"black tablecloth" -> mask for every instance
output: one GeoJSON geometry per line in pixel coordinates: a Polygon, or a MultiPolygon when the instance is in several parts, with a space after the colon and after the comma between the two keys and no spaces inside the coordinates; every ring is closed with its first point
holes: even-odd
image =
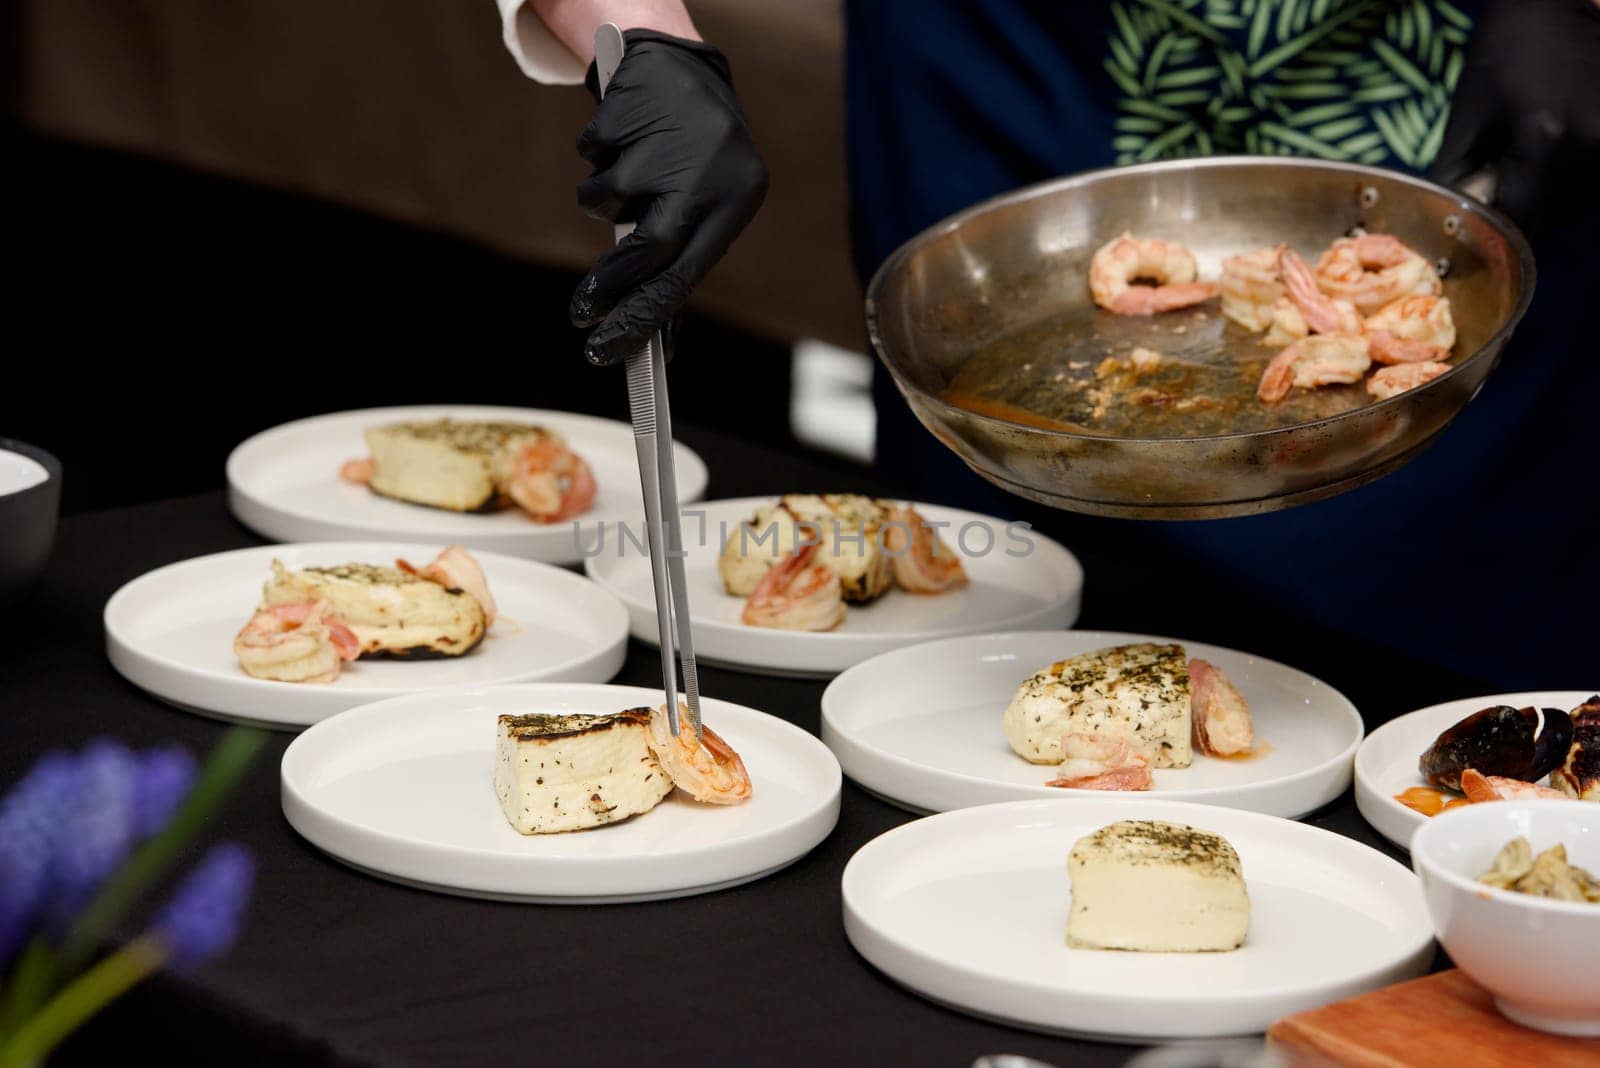
{"type": "MultiPolygon", "coordinates": [[[[170,1061],[259,1062],[333,1061],[382,1064],[645,1063],[845,1063],[965,1065],[981,1053],[1022,1052],[1063,1065],[1121,1064],[1129,1048],[1051,1038],[987,1023],[936,1006],[898,987],[855,955],[841,930],[839,880],[845,862],[864,842],[912,817],[846,782],[838,829],[812,853],[771,878],[722,892],[668,902],[604,907],[540,907],[469,900],[411,889],[358,873],[316,851],[293,832],[280,812],[277,759],[292,736],[275,733],[259,762],[209,833],[243,840],[260,859],[256,894],[246,931],[232,953],[191,976],[162,978],[132,994],[62,1051],[65,1062],[98,1061],[133,1044],[170,1061]]],[[[177,739],[202,752],[218,737],[222,725],[169,708],[120,679],[104,658],[101,607],[118,585],[167,562],[260,542],[230,517],[220,492],[70,518],[64,522],[51,568],[0,653],[0,780],[11,783],[39,751],[106,733],[140,746],[177,739]]],[[[1089,577],[1080,627],[1136,629],[1249,649],[1311,671],[1352,697],[1371,726],[1416,706],[1487,691],[1485,685],[1353,641],[1311,631],[1192,577],[1174,586],[1144,560],[1123,558],[1115,545],[1088,551],[1077,546],[1089,577]]],[[[872,489],[867,480],[703,430],[682,434],[711,464],[713,497],[808,490],[872,489]]],[[[823,684],[702,669],[703,692],[769,712],[816,732],[823,684]]],[[[1360,819],[1349,794],[1307,820],[1395,853],[1360,819]]],[[[660,684],[654,650],[634,642],[618,683],[660,684]]]]}

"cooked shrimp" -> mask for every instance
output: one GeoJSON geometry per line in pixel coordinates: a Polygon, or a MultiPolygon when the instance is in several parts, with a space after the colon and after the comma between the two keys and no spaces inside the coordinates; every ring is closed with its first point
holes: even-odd
{"type": "Polygon", "coordinates": [[[486,627],[493,625],[497,612],[497,606],[489,590],[487,580],[478,562],[465,550],[457,545],[444,549],[428,566],[419,569],[404,559],[396,559],[396,565],[400,570],[437,583],[449,589],[466,592],[478,601],[484,612],[486,627]]]}
{"type": "Polygon", "coordinates": [[[743,622],[752,626],[804,631],[825,631],[831,629],[844,619],[845,613],[841,580],[836,572],[817,556],[818,543],[802,544],[774,564],[763,577],[749,597],[741,615],[743,622]]]}
{"type": "Polygon", "coordinates": [[[1413,294],[1398,299],[1383,306],[1368,319],[1366,324],[1368,328],[1383,329],[1401,338],[1426,342],[1447,350],[1455,346],[1456,334],[1449,298],[1424,294],[1413,294]]]}
{"type": "Polygon", "coordinates": [[[597,491],[595,480],[587,464],[561,442],[551,437],[527,445],[516,458],[506,485],[506,494],[536,521],[552,523],[570,519],[585,511],[593,504],[597,491]]]}
{"type": "Polygon", "coordinates": [[[966,584],[968,579],[958,555],[945,545],[934,528],[909,504],[890,508],[883,530],[883,549],[891,559],[895,580],[901,588],[913,593],[940,593],[966,584]]]}
{"type": "Polygon", "coordinates": [[[1497,776],[1485,776],[1471,767],[1461,773],[1462,792],[1474,803],[1505,800],[1535,800],[1539,799],[1570,800],[1569,796],[1558,790],[1515,779],[1497,776]]]}
{"type": "Polygon", "coordinates": [[[1386,399],[1407,391],[1435,378],[1450,370],[1450,365],[1441,362],[1425,361],[1413,363],[1404,363],[1381,368],[1373,374],[1367,383],[1367,392],[1376,398],[1386,399]]]}
{"type": "Polygon", "coordinates": [[[1331,298],[1320,291],[1312,271],[1299,254],[1289,247],[1283,247],[1279,254],[1278,265],[1289,299],[1299,311],[1307,328],[1312,332],[1326,334],[1349,334],[1360,333],[1362,328],[1361,316],[1354,305],[1346,300],[1331,298]]]}
{"type": "Polygon", "coordinates": [[[1218,284],[1222,314],[1253,333],[1265,330],[1273,323],[1274,305],[1285,293],[1278,270],[1278,255],[1283,246],[1279,245],[1225,258],[1222,262],[1222,273],[1218,284]]]}
{"type": "Polygon", "coordinates": [[[1299,309],[1288,297],[1284,295],[1273,304],[1271,325],[1261,343],[1271,347],[1282,348],[1309,335],[1310,329],[1299,309]]]}
{"type": "Polygon", "coordinates": [[[234,650],[242,669],[250,676],[279,681],[317,683],[333,682],[339,674],[341,662],[356,659],[360,651],[360,641],[354,633],[333,615],[327,601],[283,603],[257,612],[234,639],[234,650]]]}
{"type": "Polygon", "coordinates": [[[1448,298],[1415,293],[1387,304],[1367,320],[1365,329],[1371,342],[1371,355],[1375,362],[1390,364],[1428,361],[1441,362],[1447,360],[1457,338],[1448,298]]]}
{"type": "Polygon", "coordinates": [[[1250,749],[1254,740],[1252,719],[1246,701],[1218,667],[1198,658],[1189,661],[1193,741],[1204,754],[1226,756],[1240,754],[1250,749]]]}
{"type": "Polygon", "coordinates": [[[1393,795],[1393,799],[1404,806],[1424,816],[1430,817],[1451,809],[1471,804],[1466,798],[1452,797],[1440,790],[1429,786],[1412,786],[1399,794],[1393,795]]]}
{"type": "Polygon", "coordinates": [[[1197,268],[1193,254],[1181,245],[1157,239],[1141,239],[1125,234],[1101,247],[1093,256],[1089,273],[1091,294],[1097,304],[1119,315],[1149,315],[1199,304],[1217,293],[1216,284],[1195,282],[1197,268]],[[1142,284],[1141,279],[1155,284],[1142,284]]]}
{"type": "Polygon", "coordinates": [[[741,803],[752,795],[752,782],[743,762],[736,752],[708,726],[702,725],[702,738],[697,738],[690,722],[688,709],[680,704],[680,732],[676,737],[672,736],[666,705],[651,710],[647,745],[664,772],[674,785],[699,802],[724,805],[741,803]]]}
{"type": "Polygon", "coordinates": [[[1328,334],[1309,336],[1288,346],[1268,363],[1258,387],[1258,397],[1270,405],[1282,401],[1293,387],[1312,388],[1325,385],[1359,382],[1370,365],[1367,339],[1357,335],[1328,334]]]}
{"type": "Polygon", "coordinates": [[[1384,233],[1337,240],[1319,259],[1315,273],[1317,282],[1323,292],[1332,297],[1349,301],[1363,314],[1370,314],[1386,304],[1410,294],[1438,295],[1442,288],[1438,275],[1427,260],[1393,236],[1384,233]]]}
{"type": "Polygon", "coordinates": [[[1148,790],[1153,780],[1148,758],[1133,749],[1126,740],[1107,738],[1092,734],[1069,731],[1062,735],[1061,743],[1063,758],[1056,777],[1044,784],[1051,787],[1102,790],[1148,790]]]}
{"type": "Polygon", "coordinates": [[[1382,330],[1370,330],[1366,332],[1370,345],[1370,355],[1375,362],[1390,365],[1427,362],[1439,363],[1449,358],[1448,350],[1424,342],[1402,339],[1382,330]]]}
{"type": "Polygon", "coordinates": [[[338,475],[341,480],[351,484],[364,485],[370,482],[375,469],[375,462],[369,457],[349,460],[342,464],[338,475]]]}

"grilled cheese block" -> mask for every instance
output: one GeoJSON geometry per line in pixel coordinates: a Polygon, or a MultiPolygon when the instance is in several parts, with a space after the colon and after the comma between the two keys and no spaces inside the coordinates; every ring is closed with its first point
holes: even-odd
{"type": "Polygon", "coordinates": [[[486,630],[485,611],[474,595],[395,568],[357,563],[290,570],[274,559],[272,576],[264,588],[260,608],[298,602],[327,601],[335,615],[360,639],[360,655],[411,658],[456,657],[473,650],[483,638],[486,630]]]}
{"type": "Polygon", "coordinates": [[[368,429],[364,434],[374,463],[368,485],[374,492],[403,501],[460,512],[480,511],[502,507],[517,456],[526,446],[545,441],[564,442],[558,433],[529,423],[441,420],[400,422],[368,429]]]}
{"type": "Polygon", "coordinates": [[[504,815],[518,832],[526,835],[585,830],[622,820],[653,809],[674,787],[648,748],[650,710],[642,707],[608,715],[557,713],[498,717],[497,752],[493,783],[504,815]]]}
{"type": "Polygon", "coordinates": [[[887,505],[870,497],[849,494],[819,495],[791,494],[757,510],[754,516],[729,535],[719,558],[719,572],[729,595],[748,597],[773,565],[804,541],[819,545],[815,558],[826,563],[839,576],[845,601],[863,605],[879,598],[890,588],[893,578],[893,559],[884,551],[882,530],[890,512],[887,505]]]}
{"type": "Polygon", "coordinates": [[[1141,643],[1099,650],[1052,664],[1023,682],[1003,716],[1003,730],[1014,751],[1034,764],[1059,764],[1063,758],[1061,738],[1068,731],[1105,739],[1125,741],[1156,768],[1182,768],[1191,765],[1191,701],[1187,661],[1182,646],[1141,643]]]}
{"type": "Polygon", "coordinates": [[[1069,945],[1078,948],[1166,952],[1228,951],[1240,947],[1248,932],[1250,909],[1241,863],[1235,849],[1221,836],[1191,827],[1162,821],[1128,820],[1109,825],[1075,843],[1068,858],[1071,898],[1067,935],[1069,945]]]}

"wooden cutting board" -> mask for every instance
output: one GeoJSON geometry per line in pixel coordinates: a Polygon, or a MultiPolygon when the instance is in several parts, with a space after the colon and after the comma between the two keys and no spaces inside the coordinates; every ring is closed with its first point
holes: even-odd
{"type": "Polygon", "coordinates": [[[1565,1038],[1521,1027],[1497,1013],[1489,993],[1458,970],[1448,970],[1282,1019],[1268,1031],[1269,1042],[1296,1068],[1355,1066],[1362,1068],[1433,1068],[1440,1066],[1586,1068],[1600,1065],[1600,1039],[1565,1038]]]}

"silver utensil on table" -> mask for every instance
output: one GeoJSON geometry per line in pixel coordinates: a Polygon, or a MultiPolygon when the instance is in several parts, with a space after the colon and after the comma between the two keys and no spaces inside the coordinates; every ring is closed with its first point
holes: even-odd
{"type": "MultiPolygon", "coordinates": [[[[659,330],[647,345],[628,357],[625,363],[631,416],[640,470],[654,592],[658,621],[666,708],[672,735],[679,736],[678,667],[681,660],[683,690],[692,726],[698,738],[702,729],[697,669],[693,649],[665,367],[665,349],[659,330]]],[[[622,60],[626,46],[620,28],[609,22],[596,29],[595,56],[598,85],[602,97],[622,60]]],[[[615,238],[619,242],[634,230],[633,222],[615,224],[615,238]]]]}

